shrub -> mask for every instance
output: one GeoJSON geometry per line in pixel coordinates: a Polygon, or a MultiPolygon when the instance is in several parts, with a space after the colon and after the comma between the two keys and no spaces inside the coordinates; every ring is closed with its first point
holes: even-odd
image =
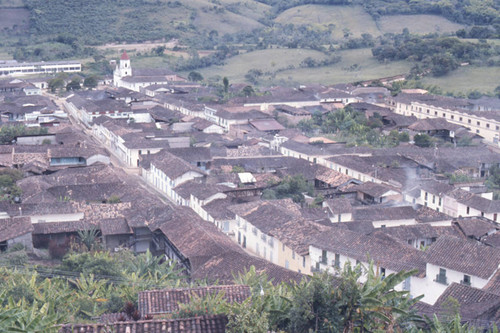
{"type": "Polygon", "coordinates": [[[68,253],[69,249],[69,238],[65,238],[65,239],[64,243],[60,244],[59,244],[54,240],[50,240],[49,243],[49,252],[50,256],[54,259],[61,259],[68,253]]]}

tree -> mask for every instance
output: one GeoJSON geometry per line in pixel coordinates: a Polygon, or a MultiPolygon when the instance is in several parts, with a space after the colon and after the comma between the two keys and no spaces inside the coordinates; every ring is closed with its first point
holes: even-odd
{"type": "Polygon", "coordinates": [[[425,134],[416,134],[414,137],[414,142],[417,146],[425,148],[431,146],[433,142],[432,138],[429,135],[425,134]]]}
{"type": "Polygon", "coordinates": [[[194,82],[202,81],[204,79],[203,77],[200,73],[195,71],[191,71],[188,76],[188,80],[194,82]]]}
{"type": "Polygon", "coordinates": [[[48,87],[52,93],[56,92],[56,90],[61,89],[64,87],[64,80],[60,77],[59,77],[49,80],[48,85],[48,87]]]}
{"type": "Polygon", "coordinates": [[[72,91],[81,89],[81,78],[79,77],[74,77],[66,86],[66,90],[68,91],[72,91]]]}
{"type": "Polygon", "coordinates": [[[243,93],[245,97],[249,97],[255,95],[255,93],[254,88],[250,85],[245,86],[242,90],[242,94],[243,93]]]}
{"type": "Polygon", "coordinates": [[[223,79],[224,93],[226,94],[228,93],[229,85],[229,81],[227,77],[224,77],[223,79]]]}
{"type": "Polygon", "coordinates": [[[89,89],[96,88],[98,84],[98,77],[94,75],[92,75],[87,77],[86,77],[83,82],[83,86],[89,89]]]}

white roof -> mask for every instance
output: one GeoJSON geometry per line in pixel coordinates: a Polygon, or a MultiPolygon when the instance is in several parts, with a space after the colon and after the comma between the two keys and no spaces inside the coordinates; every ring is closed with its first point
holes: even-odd
{"type": "Polygon", "coordinates": [[[239,178],[241,183],[247,184],[248,183],[255,183],[256,181],[255,177],[250,173],[248,172],[241,172],[243,173],[238,173],[239,178]]]}

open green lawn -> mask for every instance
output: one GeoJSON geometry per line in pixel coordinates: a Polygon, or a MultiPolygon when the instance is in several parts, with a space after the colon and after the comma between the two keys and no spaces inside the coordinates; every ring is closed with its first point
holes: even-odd
{"type": "Polygon", "coordinates": [[[410,33],[416,34],[439,33],[452,33],[466,26],[459,24],[450,21],[443,17],[435,15],[393,15],[391,16],[382,16],[378,21],[378,25],[382,33],[401,33],[404,27],[409,29],[410,33]]]}
{"type": "Polygon", "coordinates": [[[488,92],[492,93],[495,88],[500,85],[500,67],[486,67],[464,66],[452,72],[445,76],[437,78],[431,77],[427,77],[422,80],[425,85],[436,85],[442,88],[443,92],[451,92],[455,93],[462,92],[466,94],[473,90],[478,90],[482,92],[488,92]]]}
{"type": "Polygon", "coordinates": [[[281,68],[285,68],[290,65],[298,67],[303,60],[308,57],[315,59],[323,59],[327,56],[318,51],[305,49],[268,49],[264,50],[260,50],[238,55],[227,60],[227,63],[223,66],[213,66],[199,70],[205,78],[209,78],[213,76],[227,76],[231,81],[244,82],[244,75],[251,69],[259,69],[265,72],[273,72],[281,68]]]}
{"type": "Polygon", "coordinates": [[[358,37],[363,33],[368,33],[374,36],[381,35],[374,20],[362,7],[317,5],[305,5],[291,8],[285,11],[278,16],[275,21],[284,24],[292,23],[293,24],[313,24],[327,27],[331,24],[334,24],[333,36],[337,39],[343,38],[344,34],[344,30],[350,32],[353,36],[358,37]]]}

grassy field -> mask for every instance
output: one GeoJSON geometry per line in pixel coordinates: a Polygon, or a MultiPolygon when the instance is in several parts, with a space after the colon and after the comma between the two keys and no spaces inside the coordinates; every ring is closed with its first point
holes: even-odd
{"type": "Polygon", "coordinates": [[[409,29],[410,33],[419,34],[424,34],[437,32],[438,33],[449,33],[454,32],[465,27],[464,25],[458,24],[450,21],[443,17],[434,15],[394,15],[392,16],[384,16],[379,19],[377,23],[382,33],[400,33],[405,27],[409,29]]]}
{"type": "Polygon", "coordinates": [[[444,92],[450,92],[457,93],[461,92],[466,94],[473,90],[478,90],[482,92],[492,92],[496,87],[500,85],[500,71],[498,67],[482,67],[466,66],[458,69],[445,76],[437,78],[431,77],[427,77],[422,80],[424,84],[431,85],[436,85],[442,88],[444,92]]]}
{"type": "Polygon", "coordinates": [[[339,52],[342,57],[342,61],[331,66],[315,68],[300,68],[281,72],[277,74],[275,79],[269,82],[282,83],[287,82],[310,83],[318,83],[331,84],[353,82],[390,76],[410,72],[411,64],[405,61],[392,62],[388,64],[382,64],[372,57],[371,49],[358,49],[356,50],[347,50],[339,52]]]}
{"type": "Polygon", "coordinates": [[[405,73],[411,69],[411,63],[403,61],[386,64],[381,64],[373,58],[370,49],[345,50],[338,53],[342,56],[342,61],[330,66],[314,68],[298,68],[301,61],[307,57],[311,57],[315,59],[323,59],[325,55],[317,51],[301,49],[268,49],[241,54],[228,60],[225,66],[214,66],[199,70],[205,78],[220,76],[226,76],[233,82],[245,82],[245,74],[251,69],[259,69],[263,72],[275,73],[275,75],[264,74],[260,80],[263,85],[274,84],[287,84],[287,82],[332,84],[336,83],[360,81],[405,73]],[[290,65],[295,65],[294,69],[280,70],[290,65]]]}
{"type": "Polygon", "coordinates": [[[266,49],[243,54],[230,58],[224,66],[213,66],[200,70],[201,74],[206,78],[217,76],[227,76],[231,81],[244,82],[244,75],[251,69],[259,69],[264,72],[273,72],[291,65],[298,67],[303,60],[308,57],[315,59],[324,59],[326,56],[319,51],[303,49],[266,49]]]}
{"type": "MultiPolygon", "coordinates": [[[[208,0],[192,0],[188,2],[190,8],[196,9],[196,16],[193,22],[199,29],[208,31],[215,30],[221,35],[228,33],[235,33],[241,31],[249,31],[264,26],[256,20],[262,16],[261,15],[262,7],[258,5],[254,6],[255,11],[252,15],[248,16],[244,14],[237,14],[225,9],[223,6],[217,5],[208,0]]],[[[238,11],[238,8],[248,8],[252,2],[248,2],[247,7],[241,4],[233,3],[233,7],[238,11]]],[[[229,1],[225,1],[224,5],[231,2],[229,1]]]]}
{"type": "Polygon", "coordinates": [[[24,8],[0,8],[0,30],[8,29],[12,29],[15,27],[17,32],[21,31],[27,31],[29,24],[29,11],[24,8]]]}
{"type": "Polygon", "coordinates": [[[369,33],[376,37],[381,34],[373,19],[362,7],[358,6],[354,7],[350,6],[338,6],[316,5],[306,5],[291,8],[285,11],[278,16],[275,21],[284,24],[312,24],[327,27],[334,24],[334,29],[332,33],[334,38],[339,39],[344,37],[344,30],[350,32],[354,37],[358,37],[363,33],[369,33]]]}

